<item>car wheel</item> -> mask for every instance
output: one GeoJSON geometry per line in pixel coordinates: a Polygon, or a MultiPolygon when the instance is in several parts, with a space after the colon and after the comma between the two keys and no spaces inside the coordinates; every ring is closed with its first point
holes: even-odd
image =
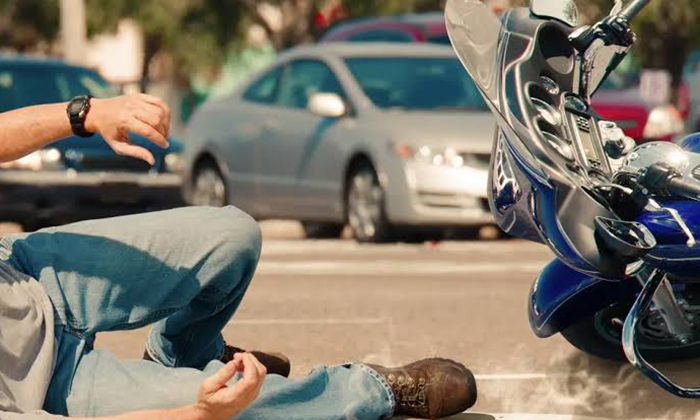
{"type": "Polygon", "coordinates": [[[306,238],[313,239],[335,239],[340,238],[344,228],[344,226],[339,224],[321,223],[305,222],[301,222],[305,233],[306,238]]]}
{"type": "Polygon", "coordinates": [[[201,165],[197,170],[194,177],[193,183],[192,200],[192,204],[196,206],[201,206],[222,207],[228,204],[227,188],[221,172],[215,164],[211,163],[206,163],[201,165]]]}
{"type": "Polygon", "coordinates": [[[370,165],[366,164],[356,168],[349,177],[346,194],[347,220],[357,241],[361,243],[377,243],[386,242],[391,239],[391,226],[387,219],[385,209],[385,194],[375,170],[370,165]]]}

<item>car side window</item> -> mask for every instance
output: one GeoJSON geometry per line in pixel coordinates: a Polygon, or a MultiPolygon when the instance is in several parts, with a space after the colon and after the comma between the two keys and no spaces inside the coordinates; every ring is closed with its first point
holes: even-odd
{"type": "Polygon", "coordinates": [[[4,70],[0,70],[0,112],[4,112],[12,110],[16,108],[15,99],[16,89],[14,76],[12,72],[4,70]]]}
{"type": "Polygon", "coordinates": [[[2,72],[2,91],[12,92],[11,94],[14,98],[11,108],[18,108],[40,104],[53,103],[57,103],[66,101],[65,88],[65,80],[57,74],[52,68],[35,67],[19,68],[11,68],[6,71],[2,72]]]}
{"type": "Polygon", "coordinates": [[[317,93],[334,93],[346,100],[346,96],[344,90],[336,75],[328,65],[318,60],[308,60],[306,59],[293,62],[288,66],[280,88],[278,103],[279,105],[298,109],[307,109],[311,96],[317,93]]]}
{"type": "Polygon", "coordinates": [[[243,98],[248,101],[263,104],[271,104],[275,102],[279,88],[280,79],[283,72],[283,67],[279,66],[264,75],[249,87],[244,93],[243,98]]]}
{"type": "Polygon", "coordinates": [[[64,73],[67,84],[67,90],[70,98],[81,95],[89,95],[98,98],[107,98],[116,96],[120,93],[118,88],[105,80],[96,73],[91,71],[77,70],[71,70],[64,73]]]}
{"type": "Polygon", "coordinates": [[[371,31],[363,32],[352,35],[348,38],[349,41],[358,42],[390,42],[408,43],[416,41],[410,34],[404,32],[393,30],[373,30],[371,31]]]}

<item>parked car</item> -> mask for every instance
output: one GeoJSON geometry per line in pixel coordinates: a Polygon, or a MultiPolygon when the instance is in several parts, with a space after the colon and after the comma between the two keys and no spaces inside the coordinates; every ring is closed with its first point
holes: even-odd
{"type": "Polygon", "coordinates": [[[642,143],[656,140],[671,141],[684,132],[685,119],[689,116],[690,105],[686,82],[679,88],[679,106],[661,105],[655,104],[645,100],[641,93],[640,70],[638,65],[634,63],[634,56],[629,56],[627,65],[620,68],[610,75],[593,98],[592,104],[595,110],[605,119],[614,121],[631,137],[638,143],[642,143]]]}
{"type": "Polygon", "coordinates": [[[488,225],[493,221],[488,208],[486,185],[495,123],[473,82],[466,76],[451,47],[413,44],[400,48],[388,43],[357,44],[339,43],[300,47],[283,54],[279,60],[230,97],[206,103],[194,116],[185,134],[185,195],[191,204],[219,206],[232,203],[260,219],[279,218],[301,220],[310,236],[337,236],[348,222],[357,239],[363,242],[387,241],[407,227],[459,227],[488,225]]]}
{"type": "MultiPolygon", "coordinates": [[[[116,155],[99,136],[87,139],[75,137],[56,143],[16,161],[0,164],[0,220],[20,222],[30,229],[54,223],[74,221],[91,217],[101,217],[175,206],[181,203],[181,176],[176,172],[181,163],[179,152],[182,146],[170,139],[170,150],[164,150],[137,136],[132,137],[134,143],[148,148],[154,155],[157,163],[152,167],[137,159],[116,155]]],[[[78,95],[91,95],[95,97],[115,96],[119,91],[90,69],[68,65],[60,61],[20,56],[0,56],[0,112],[37,104],[66,102],[78,95]]]]}
{"type": "MultiPolygon", "coordinates": [[[[329,29],[321,39],[321,42],[379,42],[383,41],[407,43],[407,42],[432,43],[450,45],[445,23],[444,13],[439,12],[432,13],[363,19],[356,19],[345,21],[329,29]]],[[[670,140],[679,132],[675,132],[676,127],[669,127],[667,123],[674,115],[669,116],[673,111],[669,108],[655,108],[644,101],[639,93],[639,83],[633,84],[624,76],[608,82],[594,99],[593,103],[596,110],[605,118],[616,122],[628,135],[640,143],[654,139],[644,134],[662,134],[661,139],[670,140]]],[[[688,111],[687,107],[681,113],[685,119],[688,111]]]]}
{"type": "Polygon", "coordinates": [[[321,38],[321,42],[425,42],[446,45],[451,45],[447,32],[444,15],[441,11],[431,13],[415,14],[391,17],[383,17],[356,19],[345,21],[329,29],[321,38]]]}

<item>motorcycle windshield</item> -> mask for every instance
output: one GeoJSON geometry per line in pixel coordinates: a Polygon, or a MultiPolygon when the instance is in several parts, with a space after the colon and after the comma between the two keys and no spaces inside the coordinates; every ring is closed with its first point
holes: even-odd
{"type": "Polygon", "coordinates": [[[499,40],[502,30],[501,20],[480,0],[449,0],[446,6],[446,19],[447,29],[454,48],[460,60],[487,99],[494,105],[498,105],[498,52],[499,40]]]}

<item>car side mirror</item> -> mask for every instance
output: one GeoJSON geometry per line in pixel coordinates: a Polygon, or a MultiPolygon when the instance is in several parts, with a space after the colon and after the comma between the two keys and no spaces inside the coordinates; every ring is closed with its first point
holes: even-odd
{"type": "Polygon", "coordinates": [[[308,108],[310,112],[319,116],[327,118],[340,118],[346,115],[347,111],[347,107],[344,100],[338,95],[334,93],[318,93],[311,96],[308,108]]]}

